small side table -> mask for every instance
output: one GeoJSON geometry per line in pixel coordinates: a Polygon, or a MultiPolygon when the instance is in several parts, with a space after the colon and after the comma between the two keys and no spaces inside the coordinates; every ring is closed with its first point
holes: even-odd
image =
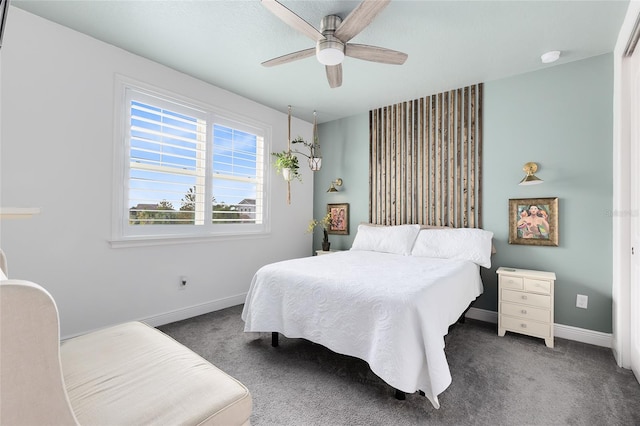
{"type": "Polygon", "coordinates": [[[340,251],[345,251],[343,250],[316,250],[316,256],[322,256],[323,254],[327,254],[336,253],[340,251]]]}
{"type": "Polygon", "coordinates": [[[537,337],[543,338],[547,347],[554,348],[554,284],[556,277],[555,273],[549,272],[502,267],[497,270],[498,277],[498,336],[504,336],[506,331],[510,331],[537,337]]]}

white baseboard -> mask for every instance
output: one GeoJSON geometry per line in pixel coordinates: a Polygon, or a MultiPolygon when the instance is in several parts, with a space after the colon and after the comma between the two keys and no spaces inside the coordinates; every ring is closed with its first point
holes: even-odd
{"type": "Polygon", "coordinates": [[[605,333],[581,328],[559,324],[554,324],[554,333],[556,337],[572,340],[608,348],[612,348],[613,337],[611,333],[605,333]]]}
{"type": "Polygon", "coordinates": [[[174,322],[179,321],[204,314],[211,312],[242,304],[245,302],[246,297],[246,293],[241,294],[222,299],[207,302],[200,304],[187,307],[146,318],[139,320],[151,326],[155,327],[174,322]]]}
{"type": "Polygon", "coordinates": [[[465,316],[467,318],[473,319],[485,322],[497,324],[498,322],[498,316],[497,312],[471,307],[468,311],[465,316]]]}
{"type": "MultiPolygon", "coordinates": [[[[554,336],[560,338],[571,340],[594,345],[608,348],[612,348],[612,344],[613,338],[611,333],[605,333],[576,327],[559,324],[554,324],[554,336]]],[[[498,320],[498,316],[497,312],[480,309],[471,307],[465,316],[471,319],[497,324],[498,320]]]]}
{"type": "MultiPolygon", "coordinates": [[[[211,312],[242,304],[245,302],[247,293],[241,294],[225,298],[183,308],[177,310],[156,315],[150,317],[137,319],[137,321],[143,322],[153,327],[155,327],[205,314],[211,312]]],[[[100,328],[89,330],[69,335],[65,335],[61,336],[61,341],[99,330],[100,328]]]]}
{"type": "MultiPolygon", "coordinates": [[[[242,304],[246,301],[246,293],[241,294],[188,307],[142,319],[142,321],[154,327],[186,319],[211,312],[242,304]]],[[[560,324],[554,324],[554,336],[560,338],[571,340],[594,345],[608,348],[612,348],[612,334],[606,333],[560,324]]],[[[465,317],[472,319],[497,324],[498,320],[498,316],[497,312],[471,307],[465,317]]]]}

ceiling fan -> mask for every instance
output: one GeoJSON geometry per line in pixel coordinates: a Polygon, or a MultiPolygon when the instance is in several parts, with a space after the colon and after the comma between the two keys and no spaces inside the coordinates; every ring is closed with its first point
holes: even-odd
{"type": "Polygon", "coordinates": [[[348,42],[370,24],[377,15],[389,4],[391,0],[363,0],[343,21],[338,15],[328,15],[321,19],[320,31],[308,23],[276,0],[261,0],[262,4],[277,17],[290,26],[316,42],[316,47],[291,53],[263,62],[262,65],[267,67],[279,65],[309,57],[315,54],[319,62],[325,65],[327,78],[331,89],[342,85],[342,60],[347,56],[363,60],[389,64],[402,65],[406,60],[408,55],[402,52],[374,46],[350,43],[348,42]]]}

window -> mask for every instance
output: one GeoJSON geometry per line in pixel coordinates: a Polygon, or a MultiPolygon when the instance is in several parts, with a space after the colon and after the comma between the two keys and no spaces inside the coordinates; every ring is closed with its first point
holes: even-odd
{"type": "Polygon", "coordinates": [[[264,184],[265,152],[264,129],[249,120],[219,113],[211,108],[147,91],[123,83],[124,101],[121,138],[117,146],[122,165],[122,180],[118,185],[120,202],[116,202],[119,218],[113,240],[118,240],[172,237],[193,237],[266,233],[264,184]]]}

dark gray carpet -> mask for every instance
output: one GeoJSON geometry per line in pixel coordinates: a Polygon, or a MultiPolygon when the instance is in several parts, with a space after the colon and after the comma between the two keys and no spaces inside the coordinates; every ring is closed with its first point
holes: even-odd
{"type": "Polygon", "coordinates": [[[334,353],[319,345],[300,339],[288,339],[281,336],[279,348],[272,348],[270,333],[243,333],[244,324],[240,317],[242,305],[159,327],[163,331],[182,343],[246,385],[253,395],[253,413],[251,419],[253,425],[418,425],[430,424],[472,425],[640,425],[640,386],[630,370],[618,368],[609,349],[556,338],[554,350],[547,348],[542,340],[511,333],[502,338],[497,336],[496,325],[471,320],[453,326],[446,338],[446,352],[452,375],[452,385],[439,396],[441,408],[436,411],[425,397],[415,394],[408,395],[405,401],[396,400],[392,389],[371,372],[364,361],[334,353]]]}

